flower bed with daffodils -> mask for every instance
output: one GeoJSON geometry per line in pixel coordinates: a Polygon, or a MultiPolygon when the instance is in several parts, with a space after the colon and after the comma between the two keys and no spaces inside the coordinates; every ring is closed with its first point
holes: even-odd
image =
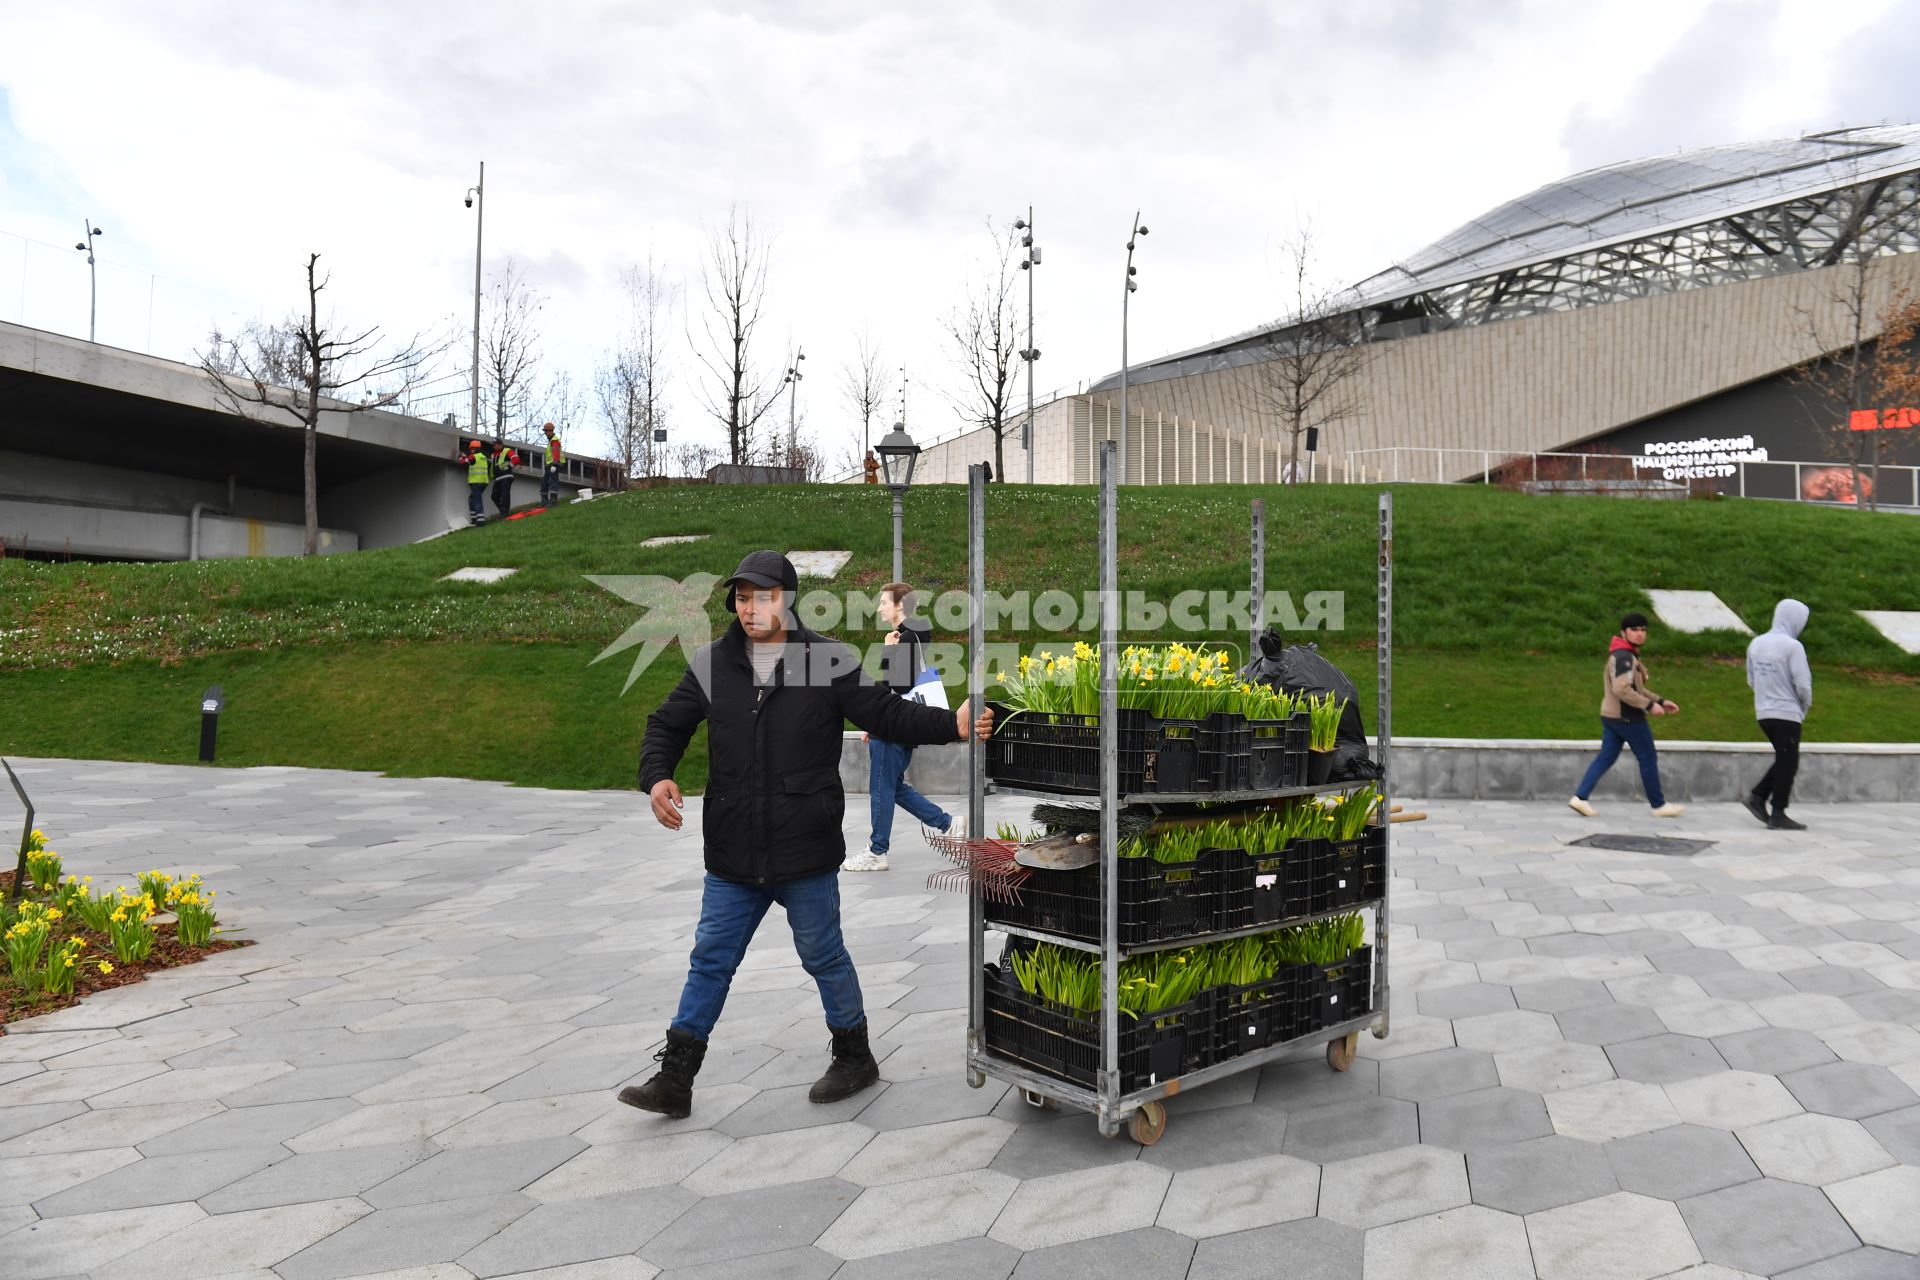
{"type": "Polygon", "coordinates": [[[96,892],[91,877],[64,874],[63,859],[47,845],[44,832],[33,830],[27,844],[26,881],[15,904],[13,874],[0,875],[0,942],[4,943],[5,972],[0,977],[0,1024],[70,1006],[91,992],[141,981],[147,971],[191,963],[212,953],[248,943],[221,937],[214,902],[217,895],[197,874],[179,878],[157,869],[140,874],[137,886],[96,892]]]}

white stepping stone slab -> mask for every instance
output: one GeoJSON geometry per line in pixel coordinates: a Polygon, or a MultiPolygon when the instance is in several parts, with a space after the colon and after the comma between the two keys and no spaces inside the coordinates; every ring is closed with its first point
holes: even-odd
{"type": "Polygon", "coordinates": [[[1858,614],[1886,638],[1905,652],[1911,654],[1920,654],[1920,612],[1896,611],[1872,611],[1860,610],[1858,614]]]}
{"type": "Polygon", "coordinates": [[[800,578],[832,579],[850,560],[852,552],[840,550],[796,550],[788,552],[788,557],[800,578]]]}
{"type": "Polygon", "coordinates": [[[463,567],[443,577],[442,581],[453,581],[491,583],[502,581],[517,572],[517,568],[503,567],[463,567]]]}
{"type": "Polygon", "coordinates": [[[1731,631],[1750,635],[1753,631],[1714,592],[1646,589],[1655,612],[1662,622],[1678,631],[1689,633],[1712,631],[1731,631]]]}
{"type": "Polygon", "coordinates": [[[656,547],[675,544],[691,543],[706,539],[711,535],[705,534],[694,534],[690,535],[667,535],[651,537],[641,541],[640,546],[645,547],[656,547]]]}

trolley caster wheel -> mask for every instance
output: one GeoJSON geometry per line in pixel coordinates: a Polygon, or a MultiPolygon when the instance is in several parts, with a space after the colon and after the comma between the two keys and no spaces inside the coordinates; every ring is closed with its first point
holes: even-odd
{"type": "Polygon", "coordinates": [[[1031,1090],[1022,1089],[1021,1093],[1022,1099],[1030,1106],[1044,1110],[1057,1110],[1057,1104],[1054,1099],[1031,1090]]]}
{"type": "Polygon", "coordinates": [[[1357,1032],[1350,1033],[1328,1042],[1326,1055],[1329,1067],[1336,1072],[1345,1072],[1350,1069],[1355,1059],[1357,1050],[1357,1032]]]}
{"type": "Polygon", "coordinates": [[[1141,1146],[1152,1146],[1163,1136],[1167,1125],[1167,1116],[1164,1106],[1157,1102],[1147,1102],[1128,1117],[1128,1130],[1131,1137],[1141,1146]]]}

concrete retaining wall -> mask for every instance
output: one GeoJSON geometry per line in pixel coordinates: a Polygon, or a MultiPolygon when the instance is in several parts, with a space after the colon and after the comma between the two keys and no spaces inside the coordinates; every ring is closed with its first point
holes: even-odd
{"type": "MultiPolygon", "coordinates": [[[[1430,799],[1564,800],[1571,795],[1597,748],[1597,741],[1396,738],[1392,749],[1393,791],[1403,797],[1430,799]]],[[[1814,744],[1803,745],[1794,798],[1810,802],[1920,802],[1920,744],[1814,744]]],[[[1659,743],[1660,774],[1667,798],[1684,802],[1732,802],[1750,790],[1772,761],[1768,744],[1676,741],[1659,743]]],[[[958,744],[916,750],[909,778],[916,788],[930,795],[963,794],[967,781],[967,756],[958,744]]],[[[1637,766],[1625,751],[1595,792],[1595,800],[1643,802],[1637,766]]],[[[848,734],[843,745],[840,775],[849,793],[867,790],[868,754],[857,733],[848,734]]]]}

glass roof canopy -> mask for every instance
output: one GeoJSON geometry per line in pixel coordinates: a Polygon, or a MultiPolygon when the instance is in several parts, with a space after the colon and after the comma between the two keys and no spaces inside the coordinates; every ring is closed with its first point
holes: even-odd
{"type": "MultiPolygon", "coordinates": [[[[1335,296],[1327,313],[1307,319],[1314,331],[1373,341],[1762,277],[1920,249],[1920,125],[1844,129],[1795,139],[1719,146],[1608,166],[1566,178],[1494,208],[1396,265],[1335,296]]],[[[1165,358],[1133,370],[1129,381],[1146,382],[1260,361],[1276,342],[1299,341],[1300,317],[1165,358]]],[[[1117,384],[1117,373],[1091,389],[1117,384]]]]}

